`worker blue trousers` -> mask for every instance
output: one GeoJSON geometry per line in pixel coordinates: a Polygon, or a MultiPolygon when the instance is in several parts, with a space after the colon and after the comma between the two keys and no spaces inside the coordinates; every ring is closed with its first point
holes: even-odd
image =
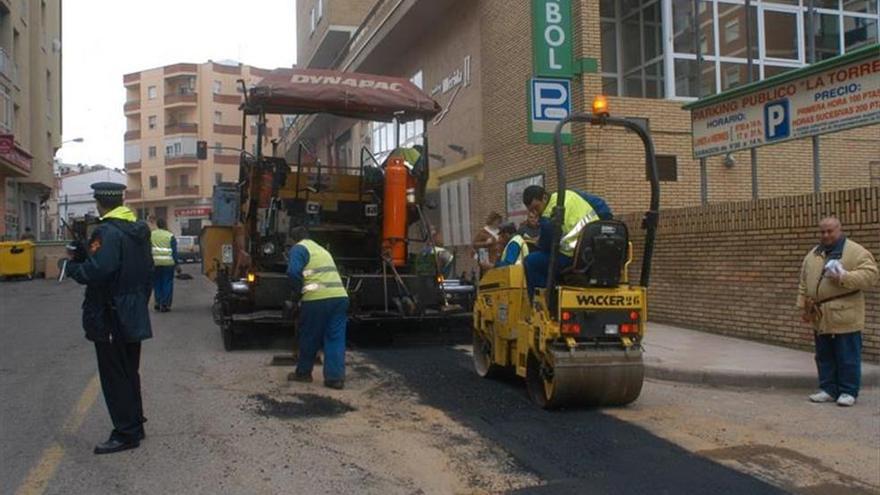
{"type": "Polygon", "coordinates": [[[332,380],[343,380],[345,376],[345,365],[344,361],[348,303],[348,298],[338,297],[326,299],[302,302],[300,310],[298,325],[298,334],[299,352],[296,373],[300,375],[310,375],[312,371],[318,350],[323,347],[324,353],[323,375],[325,381],[332,380]]]}
{"type": "MultiPolygon", "coordinates": [[[[546,287],[548,274],[550,253],[542,251],[535,251],[526,256],[523,262],[526,276],[529,298],[533,297],[535,288],[542,288],[546,287]]],[[[572,258],[559,253],[558,262],[558,272],[572,264],[572,258]]]]}
{"type": "Polygon", "coordinates": [[[174,274],[175,270],[175,266],[155,266],[153,274],[154,300],[154,304],[163,307],[170,307],[172,303],[173,295],[174,274]]]}

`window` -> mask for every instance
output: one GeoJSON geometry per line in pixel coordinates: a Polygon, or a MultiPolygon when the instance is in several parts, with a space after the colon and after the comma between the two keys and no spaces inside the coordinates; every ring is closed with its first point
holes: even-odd
{"type": "Polygon", "coordinates": [[[218,80],[214,80],[216,81],[213,81],[213,94],[221,94],[222,90],[222,82],[218,80]]]}
{"type": "Polygon", "coordinates": [[[149,146],[148,150],[148,154],[149,158],[156,158],[157,153],[157,149],[156,146],[149,146]]]}
{"type": "Polygon", "coordinates": [[[350,130],[344,133],[338,138],[336,139],[335,146],[335,151],[336,165],[341,168],[344,168],[352,166],[353,159],[352,155],[351,132],[350,130]]]}
{"type": "Polygon", "coordinates": [[[765,57],[768,58],[790,60],[796,61],[800,59],[798,36],[797,32],[798,26],[798,19],[796,13],[768,10],[764,10],[764,35],[765,57]]]}
{"type": "Polygon", "coordinates": [[[222,143],[220,142],[215,142],[214,149],[214,154],[217,155],[222,154],[223,150],[222,149],[222,143]]]}
{"type": "Polygon", "coordinates": [[[223,180],[223,178],[222,173],[215,173],[214,176],[214,184],[217,185],[222,184],[223,180]]]}
{"type": "MultiPolygon", "coordinates": [[[[656,155],[656,162],[660,181],[674,182],[677,181],[677,156],[673,155],[656,155]]],[[[650,180],[650,176],[651,172],[646,163],[646,180],[650,180]]]]}
{"type": "Polygon", "coordinates": [[[147,93],[149,101],[150,100],[155,99],[157,96],[157,90],[156,86],[149,86],[147,89],[147,93]]]}
{"type": "Polygon", "coordinates": [[[725,43],[732,43],[739,39],[740,33],[740,29],[739,18],[734,18],[725,22],[724,31],[724,39],[725,43]]]}
{"type": "Polygon", "coordinates": [[[158,180],[157,176],[150,176],[149,179],[149,187],[150,189],[154,189],[158,188],[158,180]]]}
{"type": "Polygon", "coordinates": [[[184,188],[189,186],[189,175],[187,174],[183,174],[179,176],[179,185],[184,188]]]}
{"type": "Polygon", "coordinates": [[[316,26],[316,13],[314,8],[310,9],[310,34],[313,34],[315,30],[316,26]]]}
{"type": "Polygon", "coordinates": [[[662,32],[662,0],[625,0],[621,1],[603,0],[600,4],[600,36],[602,43],[602,74],[603,93],[614,95],[657,98],[663,96],[665,92],[663,59],[664,47],[662,32]]]}
{"type": "Polygon", "coordinates": [[[440,185],[442,235],[446,245],[450,246],[471,245],[470,201],[472,180],[471,176],[459,179],[440,185]]]}
{"type": "Polygon", "coordinates": [[[222,122],[222,112],[218,111],[215,111],[214,114],[214,124],[221,124],[222,122]]]}
{"type": "Polygon", "coordinates": [[[323,14],[323,0],[317,0],[316,21],[316,23],[321,21],[323,14]]]}
{"type": "Polygon", "coordinates": [[[868,18],[844,16],[843,31],[844,29],[844,44],[846,52],[852,51],[862,47],[877,43],[878,39],[877,29],[878,27],[878,19],[876,15],[872,18],[868,18]]]}
{"type": "Polygon", "coordinates": [[[157,121],[157,117],[155,116],[149,116],[148,119],[148,128],[151,129],[155,129],[156,127],[157,121]]]}
{"type": "MultiPolygon", "coordinates": [[[[372,122],[371,149],[377,160],[383,161],[392,150],[396,148],[399,141],[401,147],[408,147],[423,143],[424,125],[422,119],[409,122],[401,122],[399,126],[394,122],[372,122]]],[[[423,89],[424,82],[423,71],[419,69],[409,80],[418,88],[423,89]]]]}

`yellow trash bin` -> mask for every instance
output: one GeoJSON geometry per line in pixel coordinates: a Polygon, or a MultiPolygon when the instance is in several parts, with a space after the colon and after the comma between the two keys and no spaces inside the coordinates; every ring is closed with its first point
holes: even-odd
{"type": "Polygon", "coordinates": [[[25,276],[29,278],[33,277],[35,265],[35,246],[32,241],[27,240],[23,241],[12,241],[0,242],[0,277],[25,276]]]}

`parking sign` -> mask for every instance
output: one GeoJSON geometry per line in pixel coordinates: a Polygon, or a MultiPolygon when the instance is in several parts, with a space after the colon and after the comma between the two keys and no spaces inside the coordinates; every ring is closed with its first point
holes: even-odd
{"type": "MultiPolygon", "coordinates": [[[[571,83],[568,79],[532,78],[529,82],[528,89],[529,115],[529,131],[528,136],[530,144],[553,144],[553,133],[558,122],[568,116],[571,112],[571,83]]],[[[570,125],[563,129],[563,142],[567,144],[571,143],[570,125]]]]}
{"type": "Polygon", "coordinates": [[[790,133],[790,126],[789,103],[788,99],[782,99],[765,104],[764,108],[765,140],[768,142],[788,138],[790,133]]]}

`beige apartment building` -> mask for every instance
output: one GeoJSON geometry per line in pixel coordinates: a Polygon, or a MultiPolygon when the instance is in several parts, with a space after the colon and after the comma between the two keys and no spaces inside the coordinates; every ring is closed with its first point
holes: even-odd
{"type": "MultiPolygon", "coordinates": [[[[213,186],[223,182],[237,182],[239,175],[239,151],[242,147],[242,114],[239,109],[243,96],[238,80],[244,80],[248,87],[260,80],[268,71],[235,62],[208,62],[199,64],[180,63],[123,75],[123,82],[127,95],[123,110],[127,121],[125,136],[125,168],[128,178],[126,201],[143,219],[150,214],[167,220],[170,230],[180,235],[198,235],[202,227],[210,222],[213,186]],[[208,155],[206,160],[196,159],[197,141],[207,141],[208,155]]],[[[271,151],[271,141],[280,134],[282,118],[270,119],[263,145],[271,151]]],[[[254,153],[256,129],[249,120],[245,146],[246,151],[254,153]]]]}
{"type": "Polygon", "coordinates": [[[53,164],[55,153],[61,145],[62,120],[61,107],[61,0],[0,0],[0,239],[18,239],[28,228],[38,239],[51,237],[54,230],[51,218],[45,213],[46,201],[50,198],[54,183],[53,164]]]}
{"type": "MultiPolygon", "coordinates": [[[[341,0],[301,0],[297,2],[299,65],[407,77],[440,102],[444,111],[423,128],[417,124],[402,126],[399,134],[391,124],[359,122],[323,116],[300,119],[284,141],[291,151],[300,140],[316,151],[323,163],[344,163],[359,159],[362,147],[382,158],[399,141],[404,145],[428,138],[433,196],[437,203],[433,220],[441,225],[445,243],[462,255],[491,210],[519,221],[524,216],[517,192],[529,182],[555,186],[552,145],[529,143],[529,83],[534,74],[533,6],[571,5],[572,109],[587,112],[593,95],[606,94],[613,115],[640,118],[650,128],[661,163],[661,207],[670,208],[753,198],[752,175],[749,152],[708,158],[703,166],[693,158],[690,114],[681,107],[690,101],[747,83],[745,6],[736,0],[701,0],[695,30],[691,0],[545,0],[379,0],[356,2],[341,0]]],[[[617,214],[647,209],[649,187],[640,140],[624,130],[573,127],[572,145],[566,147],[568,185],[602,195],[617,214]]],[[[753,1],[751,21],[752,75],[758,80],[807,65],[809,43],[806,0],[753,1]]],[[[880,125],[826,135],[820,139],[821,191],[839,190],[880,183],[880,125]]],[[[832,0],[820,3],[814,28],[817,60],[877,44],[880,19],[877,0],[832,0]]],[[[809,138],[757,149],[757,196],[762,198],[804,194],[813,191],[812,146],[809,138]]]]}

